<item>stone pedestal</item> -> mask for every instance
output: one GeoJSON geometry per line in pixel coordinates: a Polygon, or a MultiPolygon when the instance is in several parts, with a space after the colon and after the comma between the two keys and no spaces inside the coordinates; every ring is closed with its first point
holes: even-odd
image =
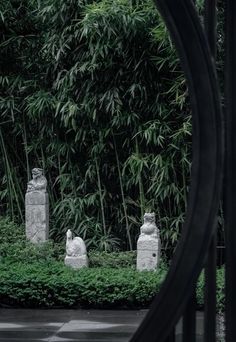
{"type": "Polygon", "coordinates": [[[26,228],[26,236],[31,242],[36,243],[44,242],[48,239],[49,225],[49,212],[48,193],[41,191],[32,191],[26,193],[25,200],[25,214],[26,218],[25,222],[26,228]]]}
{"type": "Polygon", "coordinates": [[[144,235],[139,237],[137,245],[137,270],[141,271],[144,270],[156,270],[158,266],[160,259],[160,250],[161,248],[160,243],[160,239],[158,238],[154,238],[150,236],[146,235],[144,235]]]}
{"type": "Polygon", "coordinates": [[[79,269],[83,267],[88,267],[88,259],[87,255],[82,255],[80,256],[66,256],[65,259],[65,265],[70,267],[74,269],[79,269]]]}

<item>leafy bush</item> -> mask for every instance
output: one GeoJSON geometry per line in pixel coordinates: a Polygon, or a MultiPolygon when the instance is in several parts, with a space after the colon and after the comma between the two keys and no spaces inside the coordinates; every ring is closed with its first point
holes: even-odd
{"type": "MultiPolygon", "coordinates": [[[[66,250],[65,241],[61,243],[56,243],[51,240],[41,244],[34,244],[26,240],[25,234],[23,226],[19,226],[13,222],[8,218],[0,218],[0,257],[2,262],[9,263],[22,262],[33,263],[36,261],[40,262],[57,260],[61,260],[64,258],[66,250]]],[[[103,252],[89,251],[89,259],[90,267],[105,267],[107,268],[112,267],[116,268],[131,267],[135,266],[136,260],[136,251],[124,252],[103,252]]]]}
{"type": "Polygon", "coordinates": [[[34,244],[27,240],[23,240],[13,243],[6,243],[0,244],[0,255],[2,262],[13,263],[21,261],[22,262],[33,263],[36,261],[42,262],[52,260],[62,260],[65,255],[65,244],[54,243],[53,241],[48,241],[44,243],[40,244],[34,244]]]}
{"type": "MultiPolygon", "coordinates": [[[[50,240],[44,243],[40,244],[34,244],[24,239],[16,242],[10,243],[0,243],[0,255],[2,262],[9,263],[21,262],[34,263],[35,261],[42,262],[52,260],[56,261],[64,259],[66,251],[65,243],[55,243],[50,240]]],[[[136,251],[130,252],[98,252],[92,251],[88,253],[90,267],[103,267],[107,268],[111,267],[115,268],[134,267],[136,263],[136,251]]]]}
{"type": "Polygon", "coordinates": [[[9,243],[13,243],[17,241],[22,241],[20,240],[25,239],[24,227],[22,225],[18,225],[12,221],[9,217],[0,217],[0,244],[9,243]]]}
{"type": "MultiPolygon", "coordinates": [[[[65,257],[66,248],[65,241],[61,243],[56,243],[50,240],[41,244],[34,244],[26,240],[25,234],[23,226],[18,226],[8,218],[0,218],[0,256],[1,262],[9,263],[22,262],[33,263],[37,260],[39,262],[61,260],[65,257]]],[[[130,267],[134,267],[136,263],[136,251],[122,252],[105,252],[89,251],[89,259],[90,267],[103,267],[107,268],[112,267],[117,268],[130,267]]]]}
{"type": "Polygon", "coordinates": [[[0,258],[1,262],[15,263],[20,261],[30,263],[37,261],[57,260],[61,260],[65,253],[65,244],[54,243],[54,242],[50,240],[44,243],[40,244],[34,244],[27,240],[26,239],[24,227],[22,225],[18,225],[12,221],[7,217],[6,218],[0,217],[0,258]]]}
{"type": "MultiPolygon", "coordinates": [[[[217,307],[217,311],[222,312],[224,311],[225,299],[225,267],[223,267],[216,270],[216,290],[217,288],[216,295],[217,307]]],[[[203,308],[204,306],[204,295],[205,281],[204,272],[202,272],[198,280],[196,291],[197,301],[199,308],[203,308]]]]}
{"type": "Polygon", "coordinates": [[[90,267],[103,267],[108,268],[110,267],[115,268],[134,267],[136,264],[136,255],[137,255],[136,251],[120,252],[113,252],[109,253],[105,252],[100,252],[93,251],[89,252],[89,259],[90,267]]]}
{"type": "MultiPolygon", "coordinates": [[[[65,243],[55,243],[51,241],[42,244],[36,245],[26,240],[23,227],[17,225],[8,218],[0,218],[0,303],[9,305],[34,307],[71,306],[92,307],[96,308],[105,307],[144,307],[148,306],[158,291],[168,269],[166,262],[161,261],[157,272],[135,272],[136,256],[136,251],[122,252],[103,252],[89,251],[89,258],[90,268],[77,271],[71,270],[62,264],[65,254],[65,243]]],[[[224,268],[217,269],[217,311],[224,311],[224,268]]],[[[204,275],[203,271],[199,278],[196,291],[199,309],[204,306],[204,275]]]]}
{"type": "MultiPolygon", "coordinates": [[[[23,240],[17,242],[11,243],[6,243],[0,244],[0,254],[1,262],[10,264],[18,262],[22,262],[33,263],[36,261],[40,262],[51,261],[56,261],[63,260],[65,256],[66,249],[65,248],[65,243],[55,243],[52,241],[48,241],[44,243],[40,244],[34,244],[29,241],[23,240]]],[[[130,267],[134,268],[136,264],[136,251],[130,252],[99,252],[91,251],[88,255],[90,267],[121,268],[130,267]]]]}
{"type": "Polygon", "coordinates": [[[165,276],[165,271],[153,272],[140,272],[130,269],[92,268],[83,269],[76,271],[66,267],[58,262],[50,262],[43,264],[42,263],[26,264],[20,263],[12,265],[4,264],[0,265],[0,304],[28,307],[41,307],[64,306],[69,307],[74,306],[100,308],[108,307],[112,308],[123,307],[130,308],[147,307],[151,302],[158,291],[165,276]]]}
{"type": "Polygon", "coordinates": [[[1,236],[0,247],[0,303],[7,305],[35,307],[69,306],[108,307],[140,307],[148,305],[157,291],[166,272],[163,268],[157,273],[147,272],[141,273],[134,271],[136,260],[136,252],[127,252],[113,253],[90,251],[89,256],[90,268],[77,271],[71,270],[58,261],[64,259],[65,251],[65,242],[60,244],[50,241],[40,244],[34,244],[26,240],[23,227],[19,227],[7,218],[5,219],[0,219],[0,232],[1,236]]]}
{"type": "MultiPolygon", "coordinates": [[[[10,305],[26,307],[70,307],[115,308],[139,308],[148,307],[159,290],[167,272],[166,268],[160,267],[157,272],[147,272],[149,271],[138,272],[133,269],[127,268],[86,268],[76,271],[66,267],[61,262],[49,260],[43,263],[35,262],[30,264],[22,263],[18,263],[12,264],[4,263],[0,265],[0,305],[10,305]]],[[[223,311],[224,305],[224,268],[217,270],[217,307],[218,311],[223,311]]],[[[197,298],[198,308],[201,309],[204,304],[204,278],[202,274],[198,281],[197,290],[197,298]]]]}

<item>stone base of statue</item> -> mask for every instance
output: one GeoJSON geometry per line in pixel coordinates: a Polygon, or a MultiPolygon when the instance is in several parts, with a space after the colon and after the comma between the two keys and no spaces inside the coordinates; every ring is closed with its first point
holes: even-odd
{"type": "Polygon", "coordinates": [[[157,268],[160,260],[160,250],[161,248],[160,243],[160,239],[155,237],[153,237],[146,235],[141,235],[138,240],[137,245],[137,270],[141,271],[144,270],[149,270],[149,271],[158,269],[157,268]]]}
{"type": "Polygon", "coordinates": [[[82,255],[80,256],[66,256],[64,261],[66,266],[68,266],[74,269],[79,269],[83,267],[88,267],[88,259],[87,255],[82,255]]]}
{"type": "Polygon", "coordinates": [[[25,200],[25,216],[26,236],[31,242],[35,243],[39,243],[44,242],[48,239],[49,227],[49,210],[48,193],[41,191],[32,191],[26,193],[25,200]]]}

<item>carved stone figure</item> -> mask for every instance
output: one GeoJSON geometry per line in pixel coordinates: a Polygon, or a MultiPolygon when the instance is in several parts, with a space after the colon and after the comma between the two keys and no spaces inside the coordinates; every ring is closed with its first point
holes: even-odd
{"type": "Polygon", "coordinates": [[[156,238],[158,237],[158,230],[155,221],[155,213],[145,213],[144,216],[144,221],[143,226],[142,224],[140,231],[141,229],[141,237],[145,235],[147,235],[156,238]]]}
{"type": "Polygon", "coordinates": [[[47,181],[44,175],[43,174],[43,169],[38,168],[34,168],[33,170],[32,168],[32,180],[29,181],[27,187],[27,192],[38,191],[46,192],[47,182],[47,181]]]}
{"type": "Polygon", "coordinates": [[[84,242],[82,238],[78,237],[76,237],[72,239],[72,232],[69,228],[66,234],[67,238],[66,243],[66,255],[69,256],[77,256],[86,255],[86,247],[84,242]]]}
{"type": "Polygon", "coordinates": [[[43,175],[43,170],[38,168],[33,168],[32,173],[33,179],[28,182],[26,195],[25,196],[25,214],[26,236],[31,242],[36,243],[44,242],[48,239],[49,223],[49,210],[48,195],[46,191],[47,184],[47,180],[43,175]]]}
{"type": "Polygon", "coordinates": [[[69,228],[66,234],[67,239],[66,240],[66,251],[65,264],[73,268],[78,269],[82,267],[87,267],[88,265],[88,260],[87,255],[86,246],[82,238],[78,237],[72,238],[72,232],[69,228]]]}
{"type": "Polygon", "coordinates": [[[156,225],[155,220],[155,213],[145,213],[144,218],[144,222],[140,229],[141,234],[138,239],[137,246],[137,270],[153,270],[157,269],[160,257],[161,242],[160,241],[159,231],[156,225]]]}

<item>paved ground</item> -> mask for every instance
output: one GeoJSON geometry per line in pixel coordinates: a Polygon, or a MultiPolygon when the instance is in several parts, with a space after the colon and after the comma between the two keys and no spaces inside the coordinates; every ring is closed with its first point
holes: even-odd
{"type": "Polygon", "coordinates": [[[93,310],[89,311],[83,310],[41,310],[7,309],[0,309],[0,342],[37,342],[41,341],[60,342],[70,342],[74,341],[87,342],[89,341],[94,342],[102,341],[117,342],[127,342],[142,320],[145,315],[146,311],[129,311],[93,310]]]}
{"type": "MultiPolygon", "coordinates": [[[[40,310],[36,309],[32,310],[24,309],[0,309],[0,342],[37,342],[41,341],[54,342],[73,342],[77,341],[82,342],[128,342],[130,338],[146,314],[146,310],[135,311],[91,310],[40,310]]],[[[197,342],[203,342],[203,313],[197,313],[197,342]]],[[[182,341],[181,334],[181,322],[177,325],[176,332],[176,342],[182,341]]]]}

